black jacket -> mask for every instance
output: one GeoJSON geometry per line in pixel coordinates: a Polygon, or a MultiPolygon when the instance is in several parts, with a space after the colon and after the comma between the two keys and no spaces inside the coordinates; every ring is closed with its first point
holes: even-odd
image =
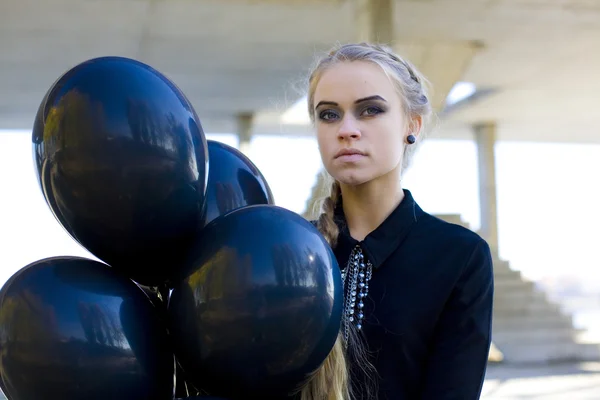
{"type": "MultiPolygon", "coordinates": [[[[493,291],[493,274],[492,259],[488,244],[477,234],[463,227],[443,221],[423,211],[414,200],[409,190],[404,190],[405,196],[401,203],[381,225],[361,242],[354,240],[349,234],[340,205],[336,210],[336,221],[340,229],[338,244],[334,251],[341,269],[345,269],[351,250],[358,244],[363,250],[364,256],[372,262],[373,268],[368,295],[364,303],[364,319],[362,332],[378,375],[377,399],[383,400],[479,400],[484,379],[491,338],[493,291]]],[[[353,388],[360,399],[374,399],[373,394],[362,393],[365,386],[361,369],[353,368],[353,373],[359,373],[353,380],[353,388]]]]}

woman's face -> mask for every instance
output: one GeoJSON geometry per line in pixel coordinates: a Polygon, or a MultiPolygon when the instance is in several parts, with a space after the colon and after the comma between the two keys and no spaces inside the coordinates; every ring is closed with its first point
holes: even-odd
{"type": "Polygon", "coordinates": [[[400,98],[388,77],[378,65],[370,62],[355,61],[353,62],[341,62],[326,70],[317,84],[314,96],[314,112],[318,143],[323,163],[327,171],[340,183],[348,185],[360,185],[401,168],[405,137],[409,134],[400,98]]]}

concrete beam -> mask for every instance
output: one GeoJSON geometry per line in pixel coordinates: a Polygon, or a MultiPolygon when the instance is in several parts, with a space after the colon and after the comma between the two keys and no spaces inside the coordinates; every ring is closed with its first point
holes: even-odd
{"type": "Polygon", "coordinates": [[[451,41],[435,40],[433,41],[419,41],[411,42],[395,41],[394,46],[395,51],[416,66],[426,77],[432,85],[432,93],[430,93],[430,100],[435,111],[439,112],[444,106],[447,97],[454,84],[461,79],[473,58],[484,46],[479,42],[469,41],[451,41]]]}

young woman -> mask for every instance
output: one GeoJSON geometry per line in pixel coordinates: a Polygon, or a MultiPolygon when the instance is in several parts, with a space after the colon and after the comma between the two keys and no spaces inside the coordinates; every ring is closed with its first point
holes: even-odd
{"type": "Polygon", "coordinates": [[[331,193],[323,202],[322,213],[315,223],[334,249],[345,282],[345,308],[341,337],[345,350],[341,351],[339,342],[324,365],[303,388],[302,397],[306,399],[344,398],[350,395],[342,388],[333,396],[331,389],[345,383],[344,358],[348,359],[351,394],[355,399],[404,400],[479,400],[484,378],[491,339],[493,288],[492,260],[488,244],[473,231],[440,220],[422,210],[409,191],[401,187],[401,177],[423,135],[432,111],[426,89],[426,81],[414,67],[384,46],[364,44],[343,45],[334,49],[317,64],[309,80],[309,111],[314,123],[323,164],[331,179],[331,193]]]}

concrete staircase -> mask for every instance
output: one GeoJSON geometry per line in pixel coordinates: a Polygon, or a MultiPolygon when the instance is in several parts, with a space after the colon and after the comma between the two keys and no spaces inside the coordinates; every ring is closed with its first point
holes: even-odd
{"type": "MultiPolygon", "coordinates": [[[[578,340],[580,332],[573,327],[572,317],[562,311],[559,305],[550,301],[546,295],[535,287],[534,283],[524,279],[519,271],[512,270],[508,262],[495,257],[494,262],[495,288],[495,300],[493,330],[493,343],[502,354],[503,361],[509,363],[541,363],[571,361],[600,361],[600,344],[583,343],[578,340]]],[[[461,219],[459,215],[435,215],[446,221],[468,227],[461,219]]],[[[494,359],[491,351],[490,362],[494,359]]]]}

